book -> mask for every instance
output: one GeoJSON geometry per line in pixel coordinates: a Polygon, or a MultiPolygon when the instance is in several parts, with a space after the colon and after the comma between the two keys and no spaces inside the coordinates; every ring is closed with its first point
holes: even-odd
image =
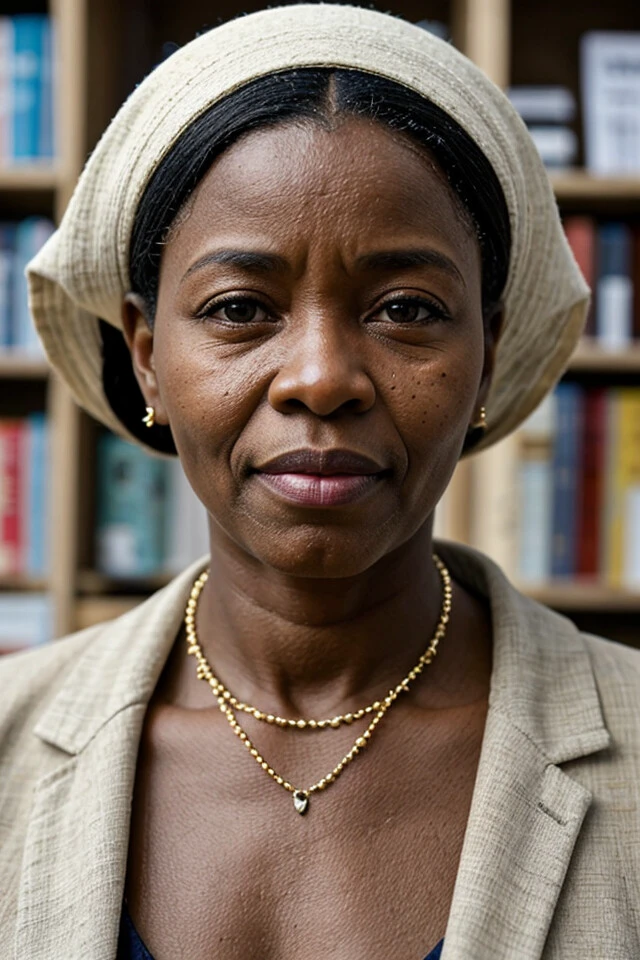
{"type": "Polygon", "coordinates": [[[26,418],[23,451],[24,493],[22,503],[25,550],[24,555],[24,572],[31,578],[44,578],[47,574],[49,566],[48,560],[49,546],[48,508],[49,444],[49,432],[45,413],[35,413],[26,418]]]}
{"type": "Polygon", "coordinates": [[[0,20],[0,164],[7,166],[13,158],[13,72],[12,68],[14,43],[13,30],[13,23],[10,17],[2,16],[0,20]]]}
{"type": "Polygon", "coordinates": [[[578,558],[577,573],[581,576],[596,578],[600,573],[601,543],[601,517],[604,494],[604,485],[606,462],[607,418],[607,392],[603,387],[586,391],[584,403],[584,416],[582,426],[582,457],[581,468],[583,489],[578,524],[578,558]]]}
{"type": "Polygon", "coordinates": [[[24,542],[23,515],[20,504],[20,493],[23,486],[23,454],[24,430],[20,421],[0,420],[0,575],[17,575],[23,573],[23,558],[24,542]]]}
{"type": "Polygon", "coordinates": [[[631,276],[631,233],[627,224],[620,222],[608,222],[600,225],[597,230],[597,261],[598,265],[596,319],[596,331],[599,344],[605,349],[614,351],[623,349],[631,343],[633,331],[633,284],[631,276]]]}
{"type": "Polygon", "coordinates": [[[7,349],[12,344],[13,279],[14,273],[15,225],[7,223],[0,223],[0,349],[7,349]]]}
{"type": "Polygon", "coordinates": [[[44,356],[44,352],[29,310],[27,283],[25,275],[26,265],[56,229],[51,221],[42,217],[30,217],[18,222],[15,233],[11,330],[11,346],[17,350],[37,356],[44,356]]]}
{"type": "Polygon", "coordinates": [[[640,224],[636,223],[632,228],[632,262],[631,271],[633,286],[633,338],[640,342],[640,224]]]}
{"type": "Polygon", "coordinates": [[[598,175],[634,174],[640,172],[640,32],[591,31],[582,35],[580,49],[580,68],[583,114],[585,163],[589,171],[598,175]]]}
{"type": "Polygon", "coordinates": [[[99,437],[97,452],[98,478],[97,507],[96,554],[97,567],[102,573],[116,577],[138,577],[154,575],[163,572],[165,549],[167,474],[167,461],[149,455],[138,447],[114,435],[106,433],[99,437]]]}
{"type": "Polygon", "coordinates": [[[555,577],[574,577],[577,569],[577,539],[578,519],[581,508],[581,478],[580,474],[581,452],[581,424],[583,393],[578,384],[563,382],[556,388],[557,418],[557,430],[555,438],[553,456],[553,482],[551,575],[555,577]]]}
{"type": "Polygon", "coordinates": [[[518,575],[521,583],[537,583],[547,580],[551,573],[551,558],[553,473],[552,464],[554,437],[556,430],[556,395],[552,393],[546,397],[519,430],[520,446],[519,491],[520,495],[518,524],[519,532],[519,556],[518,575]]]}
{"type": "Polygon", "coordinates": [[[33,593],[28,594],[7,592],[0,594],[0,654],[8,654],[51,641],[53,637],[53,614],[51,598],[45,594],[33,593]]]}
{"type": "Polygon", "coordinates": [[[174,575],[180,572],[195,560],[209,553],[209,528],[207,512],[193,491],[184,473],[180,462],[177,458],[167,462],[168,474],[168,491],[167,500],[164,567],[167,573],[174,575]]]}
{"type": "Polygon", "coordinates": [[[596,336],[595,315],[596,273],[596,225],[593,217],[572,215],[565,218],[563,224],[566,236],[577,264],[584,278],[592,291],[592,299],[590,305],[585,328],[585,336],[596,336]]]}
{"type": "Polygon", "coordinates": [[[13,147],[11,156],[14,161],[32,161],[40,158],[40,143],[41,115],[44,107],[43,98],[43,66],[47,51],[48,17],[34,14],[18,14],[13,17],[13,55],[12,59],[13,95],[13,147]]]}
{"type": "Polygon", "coordinates": [[[563,125],[574,123],[576,116],[576,100],[571,90],[567,87],[556,85],[517,85],[510,87],[507,91],[507,96],[526,124],[563,125]]]}
{"type": "Polygon", "coordinates": [[[608,523],[608,544],[606,577],[611,586],[622,587],[634,582],[637,572],[635,568],[635,542],[640,536],[640,528],[631,526],[636,516],[636,500],[640,491],[640,390],[636,388],[618,388],[612,392],[613,404],[612,411],[614,444],[611,452],[610,467],[611,472],[608,523]]]}
{"type": "Polygon", "coordinates": [[[576,164],[579,148],[578,139],[573,130],[566,126],[562,125],[555,126],[538,124],[528,124],[529,132],[545,166],[556,171],[568,169],[576,164]]]}

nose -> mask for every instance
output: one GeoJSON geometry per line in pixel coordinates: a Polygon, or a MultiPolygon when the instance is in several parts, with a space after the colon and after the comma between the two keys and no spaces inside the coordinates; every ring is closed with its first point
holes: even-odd
{"type": "Polygon", "coordinates": [[[295,332],[284,361],[270,385],[268,399],[273,408],[283,413],[291,413],[305,408],[317,416],[326,417],[342,412],[364,413],[373,406],[376,396],[374,384],[362,364],[362,353],[353,330],[341,330],[339,322],[320,318],[306,324],[291,325],[295,332]]]}

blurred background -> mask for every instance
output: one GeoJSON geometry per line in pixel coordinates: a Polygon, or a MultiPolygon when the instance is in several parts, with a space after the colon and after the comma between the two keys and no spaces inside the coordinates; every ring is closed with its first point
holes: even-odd
{"type": "MultiPolygon", "coordinates": [[[[551,176],[569,242],[595,295],[586,334],[557,390],[515,436],[460,466],[436,517],[436,534],[475,545],[496,559],[521,589],[573,618],[581,627],[640,647],[640,6],[636,0],[422,0],[395,0],[390,11],[439,34],[462,50],[508,93],[529,127],[551,176]]],[[[48,370],[28,314],[23,268],[60,219],[85,159],[120,104],[157,63],[200,32],[265,4],[209,0],[47,0],[30,2],[0,2],[0,652],[37,644],[126,611],[207,550],[205,513],[192,494],[178,464],[152,458],[114,436],[77,409],[65,389],[48,370]]]]}

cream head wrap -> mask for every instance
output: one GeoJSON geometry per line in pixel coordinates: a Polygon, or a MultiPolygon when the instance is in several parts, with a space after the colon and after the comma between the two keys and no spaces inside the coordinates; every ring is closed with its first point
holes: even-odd
{"type": "Polygon", "coordinates": [[[565,240],[549,180],[526,128],[502,92],[462,54],[417,26],[384,14],[346,5],[303,4],[270,9],[236,19],[197,38],[166,60],[135,90],[112,121],[87,164],[59,228],[27,268],[31,310],[51,364],[64,378],[79,404],[114,431],[138,443],[112,411],[102,386],[102,347],[99,317],[121,330],[121,305],[129,286],[129,246],[139,201],[155,170],[185,129],[215,102],[256,77],[298,67],[354,68],[393,80],[426,97],[451,116],[479,146],[497,174],[508,207],[512,241],[508,280],[503,294],[504,320],[487,408],[488,429],[477,449],[493,444],[518,426],[559,379],[584,325],[589,293],[565,240]]]}

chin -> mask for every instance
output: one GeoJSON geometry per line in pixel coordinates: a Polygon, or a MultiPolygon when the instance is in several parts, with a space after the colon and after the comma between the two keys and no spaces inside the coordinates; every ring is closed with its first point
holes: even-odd
{"type": "Polygon", "coordinates": [[[349,531],[332,529],[322,530],[315,526],[281,531],[274,536],[269,544],[251,545],[251,553],[261,563],[284,575],[309,579],[342,579],[358,576],[373,566],[380,558],[393,549],[393,545],[380,537],[379,531],[349,531]]]}

